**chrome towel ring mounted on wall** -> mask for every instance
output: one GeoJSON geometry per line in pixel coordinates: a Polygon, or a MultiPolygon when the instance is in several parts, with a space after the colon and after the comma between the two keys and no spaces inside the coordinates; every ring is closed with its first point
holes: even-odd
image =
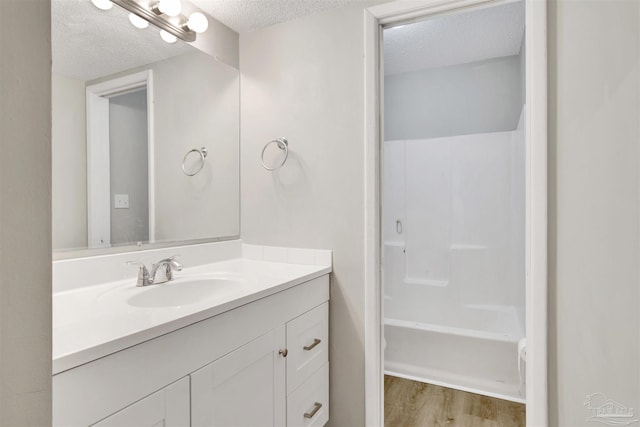
{"type": "Polygon", "coordinates": [[[204,146],[199,149],[195,148],[187,152],[183,158],[182,169],[185,175],[189,176],[193,176],[200,172],[203,168],[205,163],[205,159],[208,153],[207,149],[204,146]],[[198,169],[191,173],[186,171],[185,164],[187,157],[192,153],[198,153],[200,160],[200,165],[198,169]]]}
{"type": "Polygon", "coordinates": [[[269,171],[274,171],[281,168],[285,163],[288,157],[288,143],[287,139],[282,137],[271,140],[264,147],[262,151],[261,157],[261,161],[264,168],[269,171]],[[272,144],[277,144],[277,148],[284,151],[284,156],[282,160],[278,165],[274,167],[270,167],[266,165],[264,157],[266,149],[272,144]]]}

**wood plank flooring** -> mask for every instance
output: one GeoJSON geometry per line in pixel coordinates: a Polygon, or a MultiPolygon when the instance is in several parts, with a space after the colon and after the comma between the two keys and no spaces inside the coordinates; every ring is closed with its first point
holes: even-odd
{"type": "Polygon", "coordinates": [[[385,427],[525,427],[525,405],[499,399],[404,379],[385,375],[384,385],[385,391],[385,427]]]}

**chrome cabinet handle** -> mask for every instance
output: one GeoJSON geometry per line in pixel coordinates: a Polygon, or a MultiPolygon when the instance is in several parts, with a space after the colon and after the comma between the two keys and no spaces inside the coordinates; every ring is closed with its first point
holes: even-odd
{"type": "Polygon", "coordinates": [[[314,408],[310,412],[304,413],[304,418],[310,419],[311,418],[322,408],[322,403],[316,402],[314,404],[314,408]]]}
{"type": "Polygon", "coordinates": [[[316,338],[315,338],[313,343],[312,344],[308,346],[304,346],[303,349],[307,351],[311,350],[319,344],[321,343],[321,340],[316,338]]]}

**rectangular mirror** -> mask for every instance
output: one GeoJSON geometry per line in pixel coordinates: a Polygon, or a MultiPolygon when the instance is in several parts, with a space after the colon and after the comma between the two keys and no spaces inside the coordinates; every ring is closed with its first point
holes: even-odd
{"type": "Polygon", "coordinates": [[[154,27],[139,29],[130,24],[126,11],[116,7],[106,11],[95,8],[89,0],[52,0],[52,43],[53,61],[52,84],[52,169],[53,247],[55,259],[128,250],[151,245],[161,246],[235,238],[239,237],[239,71],[184,42],[166,43],[154,27]]]}

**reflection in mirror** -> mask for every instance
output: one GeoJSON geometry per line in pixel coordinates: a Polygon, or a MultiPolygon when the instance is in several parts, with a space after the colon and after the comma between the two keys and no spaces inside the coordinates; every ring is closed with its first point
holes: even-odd
{"type": "Polygon", "coordinates": [[[125,12],[117,7],[105,11],[95,8],[89,0],[52,0],[53,71],[52,75],[53,153],[53,250],[60,251],[116,247],[130,249],[140,244],[214,240],[237,237],[239,233],[239,78],[237,70],[222,63],[185,42],[164,43],[153,26],[142,30],[132,27],[125,12]],[[187,152],[205,147],[208,153],[199,172],[190,177],[183,172],[182,165],[187,152]]]}
{"type": "MultiPolygon", "coordinates": [[[[148,198],[149,192],[147,122],[147,87],[143,89],[109,98],[109,131],[113,141],[109,144],[110,154],[110,162],[109,169],[118,173],[109,174],[110,192],[106,198],[115,200],[110,210],[110,243],[116,245],[132,242],[154,240],[149,238],[149,207],[148,198]]],[[[89,247],[98,245],[89,242],[89,247]]]]}
{"type": "Polygon", "coordinates": [[[155,241],[154,178],[152,165],[154,160],[148,154],[154,152],[153,123],[150,118],[154,117],[152,71],[147,71],[107,80],[103,83],[86,85],[86,119],[87,133],[86,140],[88,161],[87,176],[87,201],[88,245],[91,249],[135,242],[155,241]]]}

